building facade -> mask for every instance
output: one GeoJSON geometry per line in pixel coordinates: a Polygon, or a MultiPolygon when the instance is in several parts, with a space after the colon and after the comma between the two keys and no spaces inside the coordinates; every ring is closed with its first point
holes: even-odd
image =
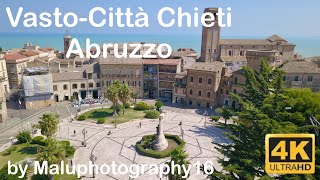
{"type": "Polygon", "coordinates": [[[10,92],[9,91],[9,88],[7,72],[5,59],[2,59],[4,55],[0,54],[0,123],[4,122],[7,118],[7,114],[6,99],[6,93],[10,92]]]}
{"type": "Polygon", "coordinates": [[[29,60],[29,58],[19,53],[9,53],[4,56],[6,61],[8,76],[9,81],[10,89],[18,90],[18,89],[22,88],[21,83],[23,72],[22,74],[23,69],[27,67],[27,63],[29,60]]]}
{"type": "Polygon", "coordinates": [[[143,97],[143,60],[141,59],[118,59],[111,57],[110,58],[102,59],[100,61],[101,82],[102,96],[106,98],[106,93],[109,86],[111,86],[114,81],[118,80],[122,83],[124,83],[128,84],[129,88],[131,89],[132,95],[134,94],[138,95],[139,99],[143,97]]]}
{"type": "Polygon", "coordinates": [[[210,108],[214,107],[218,104],[217,97],[217,91],[219,87],[222,72],[224,63],[216,61],[217,62],[205,63],[200,62],[193,64],[187,71],[187,98],[187,104],[195,107],[204,108],[210,108]]]}

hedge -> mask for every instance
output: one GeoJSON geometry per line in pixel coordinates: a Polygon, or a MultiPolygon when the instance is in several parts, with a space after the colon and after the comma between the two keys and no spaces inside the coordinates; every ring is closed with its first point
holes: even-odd
{"type": "Polygon", "coordinates": [[[98,124],[104,124],[106,120],[105,118],[99,118],[97,121],[98,124]]]}
{"type": "Polygon", "coordinates": [[[46,143],[44,137],[40,136],[37,136],[33,138],[31,142],[31,144],[37,144],[43,146],[45,146],[46,143]]]}
{"type": "Polygon", "coordinates": [[[220,116],[211,116],[211,119],[214,121],[218,121],[220,118],[220,116]]]}
{"type": "Polygon", "coordinates": [[[77,119],[78,121],[82,121],[86,120],[87,117],[84,115],[80,115],[77,119]]]}
{"type": "Polygon", "coordinates": [[[134,110],[145,111],[143,110],[148,110],[149,108],[148,104],[144,102],[140,102],[136,104],[134,108],[134,110]]]}
{"type": "Polygon", "coordinates": [[[147,135],[142,137],[142,140],[136,143],[136,149],[138,153],[144,156],[160,159],[161,158],[169,157],[174,150],[179,149],[184,149],[185,145],[185,142],[177,135],[164,134],[167,139],[171,139],[175,141],[178,145],[176,148],[171,150],[157,151],[149,149],[150,150],[145,149],[142,145],[141,142],[148,139],[153,141],[156,137],[156,135],[147,135]]]}
{"type": "Polygon", "coordinates": [[[18,139],[18,143],[22,144],[23,143],[30,142],[32,139],[29,131],[22,131],[24,132],[19,132],[19,134],[15,137],[18,139]]]}
{"type": "Polygon", "coordinates": [[[145,118],[151,119],[155,119],[159,118],[160,114],[157,110],[149,110],[145,111],[145,118]]]}
{"type": "Polygon", "coordinates": [[[131,104],[132,103],[126,102],[124,106],[125,106],[126,109],[130,108],[131,104]]]}

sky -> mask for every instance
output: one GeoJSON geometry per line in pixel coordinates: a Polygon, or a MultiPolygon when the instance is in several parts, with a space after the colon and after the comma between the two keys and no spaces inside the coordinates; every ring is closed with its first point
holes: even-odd
{"type": "Polygon", "coordinates": [[[320,37],[320,17],[319,13],[320,7],[320,0],[309,0],[305,1],[299,0],[209,0],[118,0],[114,1],[108,0],[34,0],[0,0],[0,33],[61,33],[68,30],[74,33],[89,33],[142,34],[197,34],[201,33],[201,27],[195,28],[182,27],[182,28],[175,27],[167,28],[160,27],[157,22],[157,12],[162,8],[167,6],[176,9],[181,6],[185,11],[193,13],[194,7],[198,7],[201,15],[205,7],[222,7],[226,12],[227,6],[232,8],[232,28],[222,28],[223,34],[227,36],[268,36],[272,34],[276,34],[287,37],[320,37]],[[149,15],[150,28],[108,28],[110,27],[94,28],[87,23],[79,23],[77,27],[73,28],[62,27],[62,28],[53,27],[49,28],[27,28],[22,25],[23,16],[17,28],[13,28],[10,24],[5,8],[10,7],[15,14],[19,7],[23,7],[25,12],[31,11],[37,14],[45,11],[52,13],[57,6],[63,14],[71,11],[75,13],[80,17],[86,16],[92,8],[99,6],[108,10],[109,6],[115,8],[119,7],[123,9],[130,8],[134,13],[138,12],[138,7],[142,7],[144,11],[149,15]]]}

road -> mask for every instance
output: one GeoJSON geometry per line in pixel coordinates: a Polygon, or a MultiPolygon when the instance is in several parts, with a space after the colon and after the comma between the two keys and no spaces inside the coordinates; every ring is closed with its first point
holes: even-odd
{"type": "MultiPolygon", "coordinates": [[[[31,124],[35,124],[39,121],[39,117],[43,114],[47,112],[57,113],[60,117],[60,119],[64,119],[69,117],[74,114],[80,109],[81,111],[90,108],[90,106],[72,107],[71,103],[65,102],[61,103],[57,103],[56,106],[52,106],[45,108],[34,109],[30,110],[22,109],[21,112],[22,121],[21,121],[19,109],[8,109],[8,120],[4,123],[0,124],[0,146],[1,146],[9,142],[11,137],[16,137],[17,134],[22,130],[31,130],[31,124]]],[[[93,105],[96,106],[101,106],[101,104],[97,105],[93,105]]]]}

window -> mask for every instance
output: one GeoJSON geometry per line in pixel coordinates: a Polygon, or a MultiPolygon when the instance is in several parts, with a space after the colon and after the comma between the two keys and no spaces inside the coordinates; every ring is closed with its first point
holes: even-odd
{"type": "Polygon", "coordinates": [[[220,94],[223,94],[223,89],[220,89],[220,94]]]}
{"type": "Polygon", "coordinates": [[[232,51],[229,51],[228,55],[231,56],[232,56],[232,51]]]}
{"type": "Polygon", "coordinates": [[[229,95],[229,90],[226,90],[226,94],[229,95]]]}
{"type": "Polygon", "coordinates": [[[92,79],[92,73],[88,73],[88,79],[92,79]]]}
{"type": "Polygon", "coordinates": [[[63,89],[66,90],[68,90],[68,85],[64,84],[66,85],[63,85],[63,89]]]}
{"type": "Polygon", "coordinates": [[[209,92],[207,92],[207,97],[210,98],[211,97],[211,93],[209,92]]]}
{"type": "Polygon", "coordinates": [[[202,95],[202,91],[198,91],[198,96],[201,96],[202,95]]]}
{"type": "Polygon", "coordinates": [[[299,76],[295,76],[295,81],[299,81],[299,76]]]}
{"type": "Polygon", "coordinates": [[[199,83],[202,83],[202,79],[203,80],[200,76],[199,78],[199,83]]]}
{"type": "Polygon", "coordinates": [[[139,80],[139,88],[141,86],[141,82],[139,80]]]}
{"type": "Polygon", "coordinates": [[[239,78],[235,77],[235,84],[238,84],[238,79],[239,78]]]}
{"type": "Polygon", "coordinates": [[[96,87],[100,87],[100,83],[96,83],[96,87]]]}
{"type": "Polygon", "coordinates": [[[93,88],[93,83],[89,83],[89,88],[93,88]]]}
{"type": "Polygon", "coordinates": [[[133,69],[130,69],[130,75],[133,76],[133,69]]]}
{"type": "Polygon", "coordinates": [[[193,94],[193,90],[191,88],[189,91],[190,96],[191,95],[193,94]]]}
{"type": "Polygon", "coordinates": [[[244,51],[240,51],[240,56],[244,56],[244,51]]]}
{"type": "Polygon", "coordinates": [[[81,88],[84,88],[82,89],[86,88],[86,87],[85,83],[81,83],[81,88]]]}
{"type": "Polygon", "coordinates": [[[280,52],[280,56],[284,55],[283,54],[283,52],[280,52]]]}
{"type": "Polygon", "coordinates": [[[104,81],[102,81],[102,86],[104,86],[104,81]]]}
{"type": "Polygon", "coordinates": [[[193,77],[190,77],[190,82],[193,82],[193,77]]]}
{"type": "Polygon", "coordinates": [[[212,84],[212,79],[210,77],[208,80],[208,84],[212,84]]]}
{"type": "Polygon", "coordinates": [[[77,84],[73,84],[72,87],[73,89],[77,89],[77,84]]]}
{"type": "Polygon", "coordinates": [[[313,80],[313,76],[308,76],[308,82],[312,82],[313,80]]]}
{"type": "Polygon", "coordinates": [[[57,91],[58,87],[57,89],[57,85],[54,85],[53,87],[53,91],[57,91]]]}

